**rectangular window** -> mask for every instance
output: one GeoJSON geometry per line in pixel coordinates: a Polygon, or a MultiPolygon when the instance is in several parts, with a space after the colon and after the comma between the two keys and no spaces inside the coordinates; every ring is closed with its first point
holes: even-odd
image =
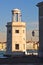
{"type": "Polygon", "coordinates": [[[15,49],[19,50],[17,49],[19,49],[19,44],[15,44],[15,49]]]}
{"type": "Polygon", "coordinates": [[[11,30],[9,30],[9,33],[11,33],[11,30]]]}
{"type": "Polygon", "coordinates": [[[25,49],[25,44],[23,44],[23,48],[25,49]]]}
{"type": "Polygon", "coordinates": [[[16,20],[18,23],[18,13],[16,13],[16,20]]]}
{"type": "Polygon", "coordinates": [[[25,31],[26,30],[23,30],[23,34],[25,31]]]}
{"type": "Polygon", "coordinates": [[[15,30],[16,33],[19,33],[19,30],[15,30]]]}

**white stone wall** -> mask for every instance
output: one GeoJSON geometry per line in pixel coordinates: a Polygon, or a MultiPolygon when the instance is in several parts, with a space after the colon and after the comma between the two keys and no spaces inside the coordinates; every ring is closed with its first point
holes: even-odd
{"type": "Polygon", "coordinates": [[[25,51],[26,49],[26,28],[24,24],[22,26],[22,22],[19,24],[18,22],[14,22],[13,24],[12,31],[12,51],[25,51]],[[15,44],[19,44],[19,50],[16,50],[15,48],[15,44]],[[19,33],[15,33],[15,30],[19,30],[19,33]],[[24,50],[24,46],[25,44],[25,48],[24,50]],[[16,25],[16,23],[17,23],[17,24],[16,25]],[[18,25],[19,25],[19,26],[18,27],[18,25]],[[24,27],[23,28],[23,26],[24,26],[24,27]]]}

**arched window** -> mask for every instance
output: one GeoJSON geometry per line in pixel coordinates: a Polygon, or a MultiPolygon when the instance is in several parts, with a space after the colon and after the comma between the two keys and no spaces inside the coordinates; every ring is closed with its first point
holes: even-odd
{"type": "Polygon", "coordinates": [[[32,36],[35,36],[35,33],[33,29],[32,34],[32,36]]]}

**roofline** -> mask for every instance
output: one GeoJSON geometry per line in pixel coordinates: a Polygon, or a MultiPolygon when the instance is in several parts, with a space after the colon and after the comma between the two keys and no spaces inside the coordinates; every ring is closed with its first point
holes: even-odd
{"type": "Polygon", "coordinates": [[[40,2],[35,6],[39,7],[42,7],[43,5],[43,1],[41,2],[40,2]]]}

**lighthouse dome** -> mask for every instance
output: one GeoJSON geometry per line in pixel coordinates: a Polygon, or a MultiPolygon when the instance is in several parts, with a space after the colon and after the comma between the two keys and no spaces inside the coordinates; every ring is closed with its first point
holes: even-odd
{"type": "Polygon", "coordinates": [[[12,12],[17,13],[21,13],[20,9],[16,9],[18,8],[14,9],[13,8],[12,12]]]}

